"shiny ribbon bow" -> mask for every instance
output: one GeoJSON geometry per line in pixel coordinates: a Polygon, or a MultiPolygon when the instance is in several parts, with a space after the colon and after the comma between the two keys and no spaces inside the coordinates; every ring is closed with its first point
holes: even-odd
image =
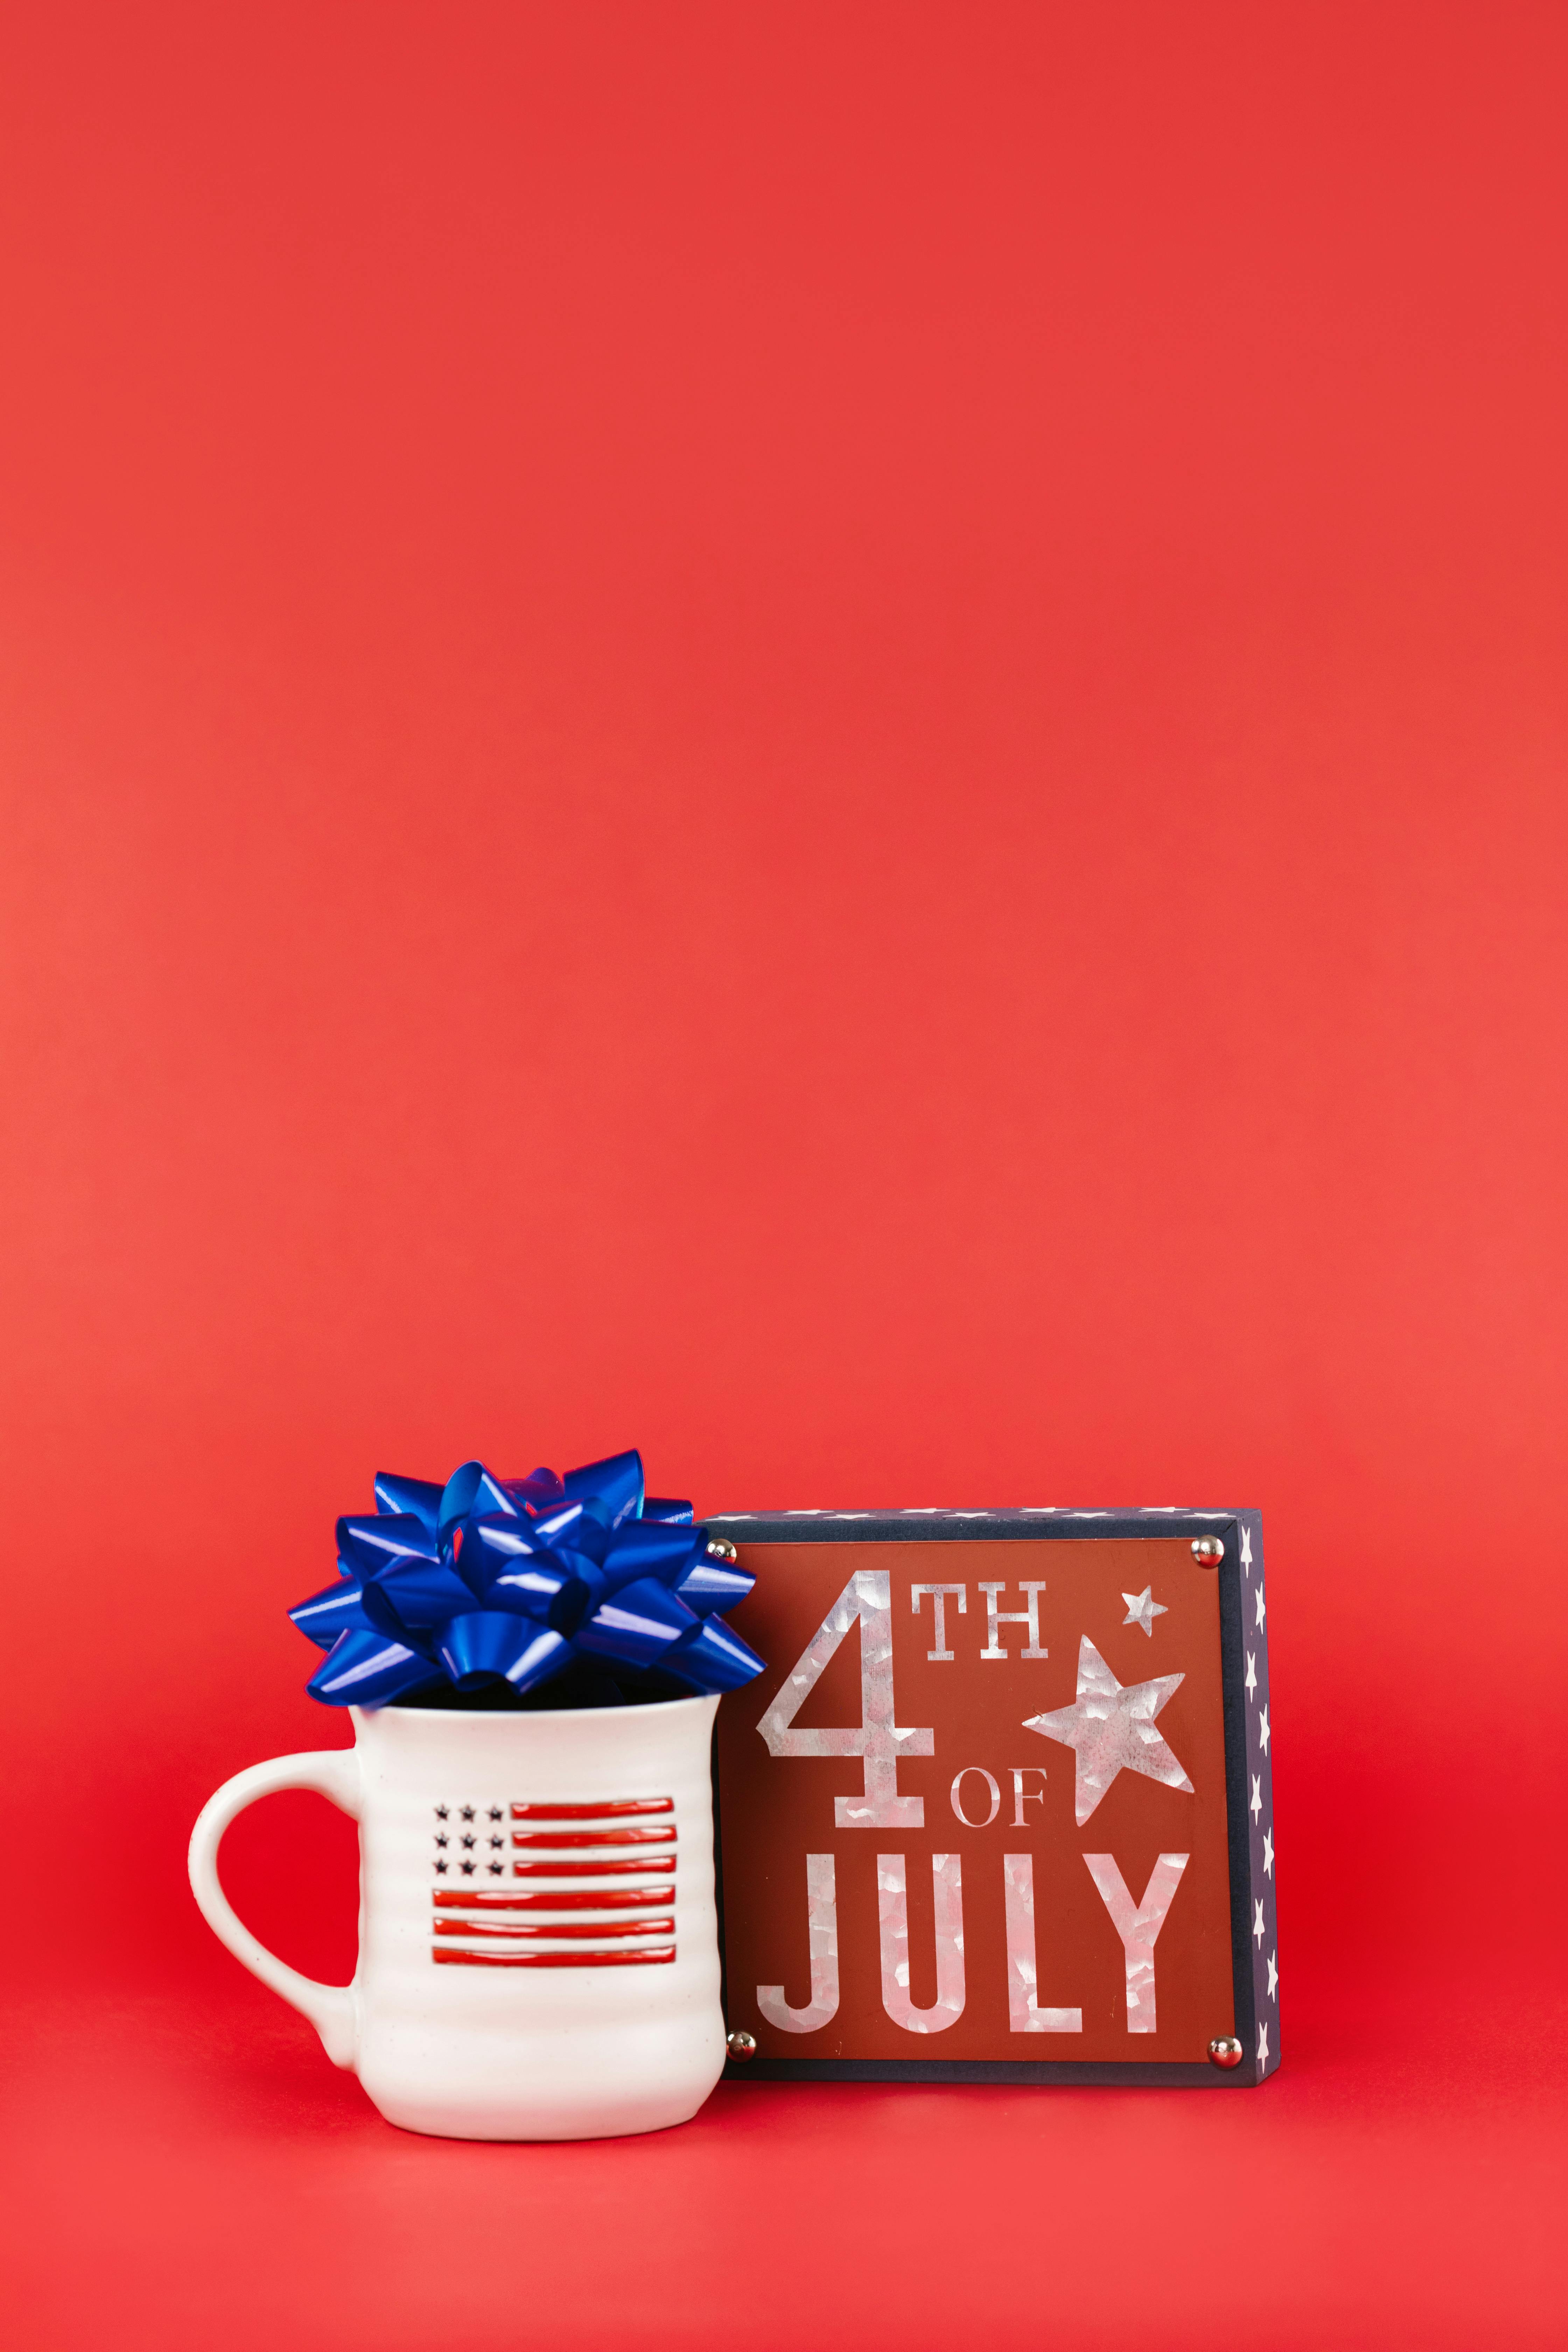
{"type": "Polygon", "coordinates": [[[498,1678],[520,1695],[547,1682],[576,1657],[632,1669],[656,1668],[699,1693],[738,1687],[763,1670],[762,1662],[716,1613],[743,1598],[755,1580],[735,1566],[735,1547],[694,1525],[690,1504],[645,1497],[641,1456],[630,1452],[557,1475],[542,1468],[521,1479],[499,1479],[476,1460],[461,1465],[444,1486],[383,1474],[375,1477],[376,1515],[342,1517],[336,1524],[341,1582],[289,1611],[291,1621],[329,1654],[307,1687],[327,1704],[377,1706],[447,1681],[475,1693],[498,1678]]]}

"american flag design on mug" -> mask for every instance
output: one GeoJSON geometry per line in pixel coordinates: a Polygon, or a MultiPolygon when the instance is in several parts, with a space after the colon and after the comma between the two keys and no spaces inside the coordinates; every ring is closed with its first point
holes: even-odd
{"type": "Polygon", "coordinates": [[[437,1804],[435,1810],[431,1955],[436,1965],[549,1969],[670,1964],[676,1958],[674,1904],[678,1843],[673,1798],[666,1796],[579,1803],[437,1804]]]}

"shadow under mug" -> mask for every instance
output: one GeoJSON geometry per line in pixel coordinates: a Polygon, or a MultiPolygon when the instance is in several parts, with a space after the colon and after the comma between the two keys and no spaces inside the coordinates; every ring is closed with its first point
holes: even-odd
{"type": "Polygon", "coordinates": [[[331,2060],[354,2071],[383,2116],[404,2128],[447,2137],[506,2139],[579,2138],[653,2131],[689,2119],[715,2085],[726,2059],[715,1907],[710,1748],[716,1696],[613,1708],[488,1714],[406,1707],[352,1710],[355,1747],[279,1758],[239,1772],[209,1800],[193,1832],[188,1866],[196,1903],[218,1937],[253,1973],[312,2021],[331,2060]],[[303,1976],[266,1949],[236,1916],[218,1884],[217,1850],[229,1822],[260,1796],[288,1788],[318,1790],[360,1823],[359,1957],[353,1982],[334,1988],[303,1976]]]}

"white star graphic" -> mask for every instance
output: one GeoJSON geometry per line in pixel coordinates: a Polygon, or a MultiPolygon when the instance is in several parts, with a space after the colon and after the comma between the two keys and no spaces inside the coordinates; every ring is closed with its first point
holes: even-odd
{"type": "Polygon", "coordinates": [[[1256,1627],[1261,1630],[1265,1622],[1265,1599],[1263,1587],[1261,1583],[1256,1597],[1256,1627]]]}
{"type": "Polygon", "coordinates": [[[1250,1529],[1244,1524],[1240,1530],[1240,1541],[1239,1562],[1244,1573],[1249,1573],[1252,1561],[1250,1529]]]}
{"type": "Polygon", "coordinates": [[[1271,1952],[1267,1962],[1268,1975],[1268,1993],[1270,1998],[1277,2000],[1278,1971],[1276,1963],[1277,1956],[1275,1952],[1271,1952]]]}
{"type": "Polygon", "coordinates": [[[1264,1864],[1266,1874],[1271,1877],[1274,1864],[1274,1853],[1272,1834],[1271,1831],[1265,1832],[1264,1844],[1264,1864]]]}
{"type": "Polygon", "coordinates": [[[1249,1809],[1256,1822],[1262,1809],[1260,1791],[1260,1776],[1253,1776],[1252,1780],[1252,1792],[1249,1809]]]}
{"type": "Polygon", "coordinates": [[[1138,1595],[1123,1592],[1121,1596],[1127,1606],[1127,1614],[1123,1622],[1124,1626],[1138,1625],[1152,1639],[1153,1616],[1169,1612],[1166,1607],[1152,1601],[1151,1586],[1138,1595]]]}
{"type": "Polygon", "coordinates": [[[1080,1827],[1089,1820],[1121,1769],[1131,1769],[1190,1794],[1194,1784],[1153,1724],[1155,1718],[1185,1677],[1179,1674],[1122,1686],[1087,1636],[1080,1637],[1075,1704],[1026,1719],[1023,1727],[1075,1749],[1076,1763],[1076,1819],[1080,1827]]]}
{"type": "Polygon", "coordinates": [[[1251,1696],[1256,1691],[1257,1684],[1255,1653],[1247,1653],[1245,1688],[1247,1696],[1251,1696]]]}
{"type": "Polygon", "coordinates": [[[1266,1755],[1268,1749],[1270,1736],[1268,1707],[1266,1704],[1261,1712],[1258,1738],[1261,1749],[1266,1755]]]}
{"type": "Polygon", "coordinates": [[[1256,1940],[1260,1948],[1265,1930],[1263,1906],[1261,1899],[1257,1899],[1255,1903],[1255,1916],[1253,1927],[1253,1933],[1256,1940]]]}
{"type": "Polygon", "coordinates": [[[1260,2064],[1266,2062],[1268,2054],[1268,2028],[1266,2023],[1259,2026],[1258,2061],[1260,2064]]]}

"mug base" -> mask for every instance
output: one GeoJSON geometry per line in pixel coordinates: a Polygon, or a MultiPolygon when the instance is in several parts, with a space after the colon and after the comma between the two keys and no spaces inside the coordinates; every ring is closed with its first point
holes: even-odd
{"type": "Polygon", "coordinates": [[[705,2104],[715,2084],[676,2098],[661,2097],[500,2108],[489,2114],[479,2113],[466,2101],[460,2108],[439,2100],[372,2100],[385,2121],[398,2129],[421,2136],[489,2142],[569,2141],[637,2136],[673,2128],[692,2119],[705,2104]]]}

